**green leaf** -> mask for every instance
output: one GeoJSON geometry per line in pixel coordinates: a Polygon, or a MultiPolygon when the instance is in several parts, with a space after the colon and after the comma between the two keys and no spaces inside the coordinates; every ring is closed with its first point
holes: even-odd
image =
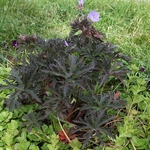
{"type": "Polygon", "coordinates": [[[2,111],[0,114],[0,122],[4,122],[2,121],[6,120],[7,117],[8,119],[9,113],[8,111],[2,111]]]}
{"type": "Polygon", "coordinates": [[[12,112],[5,111],[9,113],[7,114],[9,114],[7,118],[5,118],[5,119],[1,124],[1,125],[5,124],[10,121],[10,120],[12,117],[12,112]]]}
{"type": "Polygon", "coordinates": [[[59,140],[59,136],[55,134],[53,134],[52,133],[50,142],[55,145],[59,142],[58,138],[59,140]]]}
{"type": "Polygon", "coordinates": [[[124,147],[120,150],[130,150],[126,147],[124,147]]]}
{"type": "Polygon", "coordinates": [[[75,148],[78,150],[79,149],[83,146],[82,145],[77,138],[73,139],[69,144],[73,149],[74,150],[75,150],[75,148]]]}
{"type": "Polygon", "coordinates": [[[146,81],[144,79],[140,78],[137,80],[137,84],[140,85],[145,85],[146,83],[146,81]]]}
{"type": "Polygon", "coordinates": [[[135,136],[134,135],[131,139],[133,143],[135,146],[136,147],[141,149],[141,148],[145,149],[143,148],[147,147],[148,143],[148,139],[140,139],[139,137],[135,136]]]}
{"type": "Polygon", "coordinates": [[[52,144],[47,144],[48,150],[55,150],[53,149],[57,150],[60,148],[56,145],[52,144]]]}
{"type": "Polygon", "coordinates": [[[10,130],[14,130],[16,129],[20,126],[18,122],[19,121],[14,120],[10,120],[12,121],[8,124],[8,128],[6,129],[10,130]]]}
{"type": "Polygon", "coordinates": [[[59,136],[55,134],[51,135],[51,136],[50,140],[51,144],[47,144],[47,146],[49,150],[54,150],[52,149],[58,150],[59,148],[58,144],[59,142],[58,137],[59,139],[59,136]]]}
{"type": "Polygon", "coordinates": [[[29,150],[40,150],[39,147],[35,145],[31,145],[29,148],[29,150]]]}
{"type": "Polygon", "coordinates": [[[47,133],[46,132],[48,131],[48,127],[45,123],[42,127],[43,132],[47,133]]]}
{"type": "Polygon", "coordinates": [[[134,64],[133,64],[130,66],[131,68],[134,72],[138,72],[139,71],[139,67],[138,67],[134,64]]]}
{"type": "Polygon", "coordinates": [[[15,150],[11,147],[13,146],[6,146],[5,149],[8,150],[15,150]]]}
{"type": "Polygon", "coordinates": [[[115,143],[116,147],[118,147],[125,144],[125,143],[127,139],[126,137],[120,137],[116,136],[116,140],[115,143]]]}
{"type": "Polygon", "coordinates": [[[14,140],[14,136],[8,132],[6,132],[2,138],[2,139],[8,146],[12,145],[14,140]]]}
{"type": "Polygon", "coordinates": [[[30,142],[26,141],[25,142],[17,143],[15,145],[15,149],[22,150],[28,150],[30,145],[30,142]]]}
{"type": "Polygon", "coordinates": [[[6,97],[6,93],[4,91],[0,93],[0,98],[3,99],[6,97]]]}
{"type": "MultiPolygon", "coordinates": [[[[1,140],[0,143],[0,149],[2,146],[3,148],[5,144],[6,145],[4,141],[1,140]]],[[[4,148],[3,150],[5,150],[4,148]]],[[[0,136],[0,138],[1,138],[1,137],[0,136]]]]}
{"type": "Polygon", "coordinates": [[[16,129],[19,127],[19,123],[17,121],[13,120],[12,119],[10,123],[8,123],[7,130],[8,132],[15,136],[20,132],[16,129]]]}
{"type": "Polygon", "coordinates": [[[16,139],[20,144],[22,142],[26,142],[26,138],[27,134],[26,131],[22,131],[21,134],[21,136],[16,137],[16,139]]]}
{"type": "Polygon", "coordinates": [[[75,147],[74,146],[73,150],[81,150],[79,148],[75,147]]]}
{"type": "Polygon", "coordinates": [[[105,150],[118,150],[118,149],[107,147],[105,147],[105,150]]]}
{"type": "Polygon", "coordinates": [[[36,136],[38,135],[33,134],[35,133],[29,132],[27,136],[31,141],[40,141],[42,139],[36,136]]]}
{"type": "Polygon", "coordinates": [[[51,135],[54,133],[54,130],[52,125],[48,126],[44,124],[42,127],[42,129],[44,133],[44,134],[51,135]]]}
{"type": "Polygon", "coordinates": [[[0,126],[0,130],[1,132],[4,128],[4,126],[0,126]]]}
{"type": "Polygon", "coordinates": [[[2,79],[0,79],[0,85],[7,85],[6,82],[2,79]]]}
{"type": "Polygon", "coordinates": [[[139,92],[147,90],[146,89],[146,87],[144,86],[133,85],[130,87],[132,92],[133,92],[134,95],[137,95],[139,92]]]}
{"type": "MultiPolygon", "coordinates": [[[[132,137],[132,133],[131,135],[132,132],[129,132],[133,129],[131,129],[127,131],[128,128],[129,129],[127,125],[127,129],[125,127],[119,126],[118,128],[120,135],[119,137],[124,138],[128,137],[132,137]]],[[[128,126],[131,127],[131,125],[128,126]]]]}
{"type": "Polygon", "coordinates": [[[134,95],[133,104],[139,103],[144,100],[144,96],[142,95],[134,95]]]}
{"type": "Polygon", "coordinates": [[[0,76],[4,76],[4,77],[10,73],[11,69],[12,68],[0,67],[0,76]]]}

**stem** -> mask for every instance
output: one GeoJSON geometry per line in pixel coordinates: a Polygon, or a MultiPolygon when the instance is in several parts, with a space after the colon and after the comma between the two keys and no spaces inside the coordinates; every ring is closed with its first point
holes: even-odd
{"type": "Polygon", "coordinates": [[[129,108],[129,110],[127,115],[129,118],[130,114],[133,104],[133,102],[132,102],[129,108]]]}
{"type": "Polygon", "coordinates": [[[57,116],[58,121],[61,128],[64,134],[69,142],[70,144],[71,141],[63,128],[60,121],[60,118],[57,116]]]}
{"type": "Polygon", "coordinates": [[[134,150],[136,150],[136,148],[133,143],[131,139],[130,141],[134,150]]]}

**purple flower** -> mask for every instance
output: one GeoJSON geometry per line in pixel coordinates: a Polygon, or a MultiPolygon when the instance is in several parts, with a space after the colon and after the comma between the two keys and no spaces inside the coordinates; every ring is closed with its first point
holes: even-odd
{"type": "Polygon", "coordinates": [[[13,40],[12,43],[13,46],[16,47],[18,46],[18,42],[15,40],[13,40]]]}
{"type": "Polygon", "coordinates": [[[142,66],[140,69],[141,72],[145,72],[145,70],[142,66]]]}
{"type": "Polygon", "coordinates": [[[66,47],[67,46],[68,48],[69,45],[67,41],[65,40],[64,42],[66,47]]]}
{"type": "Polygon", "coordinates": [[[93,22],[98,22],[100,19],[100,14],[99,13],[95,11],[92,11],[88,14],[88,18],[93,22]]]}
{"type": "Polygon", "coordinates": [[[81,7],[83,6],[84,2],[84,0],[78,0],[78,6],[81,7]]]}

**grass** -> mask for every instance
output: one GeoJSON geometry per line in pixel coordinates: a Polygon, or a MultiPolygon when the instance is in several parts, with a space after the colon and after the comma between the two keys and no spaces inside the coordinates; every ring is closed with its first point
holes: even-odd
{"type": "MultiPolygon", "coordinates": [[[[132,69],[136,72],[139,67],[143,66],[146,70],[150,70],[150,59],[149,55],[150,45],[150,12],[149,14],[150,2],[143,2],[132,0],[128,1],[124,0],[102,0],[104,1],[96,0],[93,1],[89,0],[85,0],[83,11],[79,12],[77,8],[77,2],[70,0],[6,0],[1,0],[0,3],[0,54],[0,60],[1,64],[7,66],[11,64],[11,60],[7,60],[7,65],[5,64],[5,58],[9,59],[9,57],[15,57],[16,53],[15,49],[11,45],[11,41],[18,38],[17,37],[21,34],[33,35],[34,34],[38,35],[44,38],[62,38],[66,37],[69,33],[70,29],[69,24],[72,21],[82,13],[86,15],[92,10],[100,11],[101,19],[98,23],[95,23],[95,27],[99,30],[106,34],[107,39],[118,46],[119,50],[131,56],[132,58],[132,69]],[[7,43],[8,48],[4,48],[4,43],[7,43]]],[[[130,84],[137,84],[138,88],[142,86],[138,81],[140,82],[140,78],[145,78],[147,81],[148,79],[142,75],[138,78],[133,72],[132,75],[129,75],[128,88],[122,96],[127,97],[129,111],[128,116],[133,117],[130,121],[136,122],[141,119],[144,112],[140,114],[138,119],[134,116],[136,112],[135,103],[130,99],[137,99],[136,94],[133,87],[130,86],[130,84]],[[132,92],[133,96],[129,96],[132,92]]],[[[131,142],[131,147],[135,150],[135,142],[131,142]]],[[[128,130],[128,127],[125,121],[124,129],[128,130]]],[[[149,123],[142,122],[148,126],[150,124],[150,120],[147,119],[149,123]]],[[[128,121],[128,125],[134,129],[134,128],[128,121]]],[[[149,133],[150,137],[149,129],[144,129],[149,133]]],[[[150,71],[146,74],[149,76],[150,71]]],[[[136,140],[133,137],[132,141],[136,140]]],[[[143,140],[144,138],[143,134],[142,132],[143,140]]],[[[144,136],[148,138],[148,135],[144,136]]],[[[149,94],[146,93],[144,96],[149,94]]],[[[148,108],[150,105],[147,104],[148,108]]],[[[149,98],[147,95],[147,100],[149,98]]]]}
{"type": "MultiPolygon", "coordinates": [[[[27,34],[31,35],[36,34],[44,38],[66,37],[70,32],[69,25],[70,21],[74,20],[79,14],[77,7],[77,2],[69,0],[58,0],[54,1],[50,0],[41,0],[43,1],[36,0],[28,1],[22,0],[18,0],[14,1],[10,0],[6,1],[2,0],[1,2],[1,7],[0,11],[1,15],[0,27],[0,39],[1,45],[5,42],[10,42],[15,39],[21,34],[27,34]]],[[[87,15],[91,10],[95,10],[100,12],[101,16],[101,22],[94,24],[98,29],[105,33],[108,40],[115,44],[119,46],[120,50],[130,55],[135,63],[140,61],[140,65],[144,61],[149,61],[150,38],[149,39],[150,29],[149,27],[150,21],[149,22],[150,15],[148,12],[150,5],[150,3],[148,3],[133,1],[128,2],[124,1],[116,0],[117,1],[109,0],[102,1],[96,0],[94,1],[86,0],[82,14],[83,13],[87,15]]]]}

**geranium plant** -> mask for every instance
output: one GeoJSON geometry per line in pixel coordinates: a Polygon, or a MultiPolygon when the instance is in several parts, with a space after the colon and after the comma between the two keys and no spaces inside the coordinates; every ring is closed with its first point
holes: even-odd
{"type": "MultiPolygon", "coordinates": [[[[6,89],[14,89],[13,93],[5,100],[4,106],[8,107],[10,111],[18,109],[23,105],[27,105],[35,103],[38,104],[37,109],[29,114],[26,114],[24,118],[27,121],[23,123],[31,130],[34,125],[41,127],[42,123],[52,124],[54,118],[59,118],[62,127],[64,123],[69,125],[72,137],[69,141],[76,137],[82,142],[84,147],[89,143],[103,144],[102,133],[114,138],[114,130],[109,122],[117,118],[117,114],[111,115],[107,112],[111,109],[118,110],[125,107],[125,101],[113,92],[113,87],[114,87],[121,83],[123,87],[125,78],[128,70],[124,62],[129,62],[129,57],[120,53],[113,44],[110,44],[102,33],[96,30],[93,25],[93,22],[98,22],[100,16],[98,12],[92,11],[85,17],[79,18],[70,23],[71,29],[69,36],[64,39],[50,39],[46,40],[36,36],[21,35],[15,43],[17,43],[17,48],[18,56],[15,61],[10,76],[6,81],[7,85],[1,85],[1,88],[6,89]],[[99,91],[95,90],[98,86],[99,91]]],[[[79,5],[83,7],[83,1],[80,1],[79,5]]],[[[60,131],[59,130],[59,134],[68,136],[60,131]]]]}

